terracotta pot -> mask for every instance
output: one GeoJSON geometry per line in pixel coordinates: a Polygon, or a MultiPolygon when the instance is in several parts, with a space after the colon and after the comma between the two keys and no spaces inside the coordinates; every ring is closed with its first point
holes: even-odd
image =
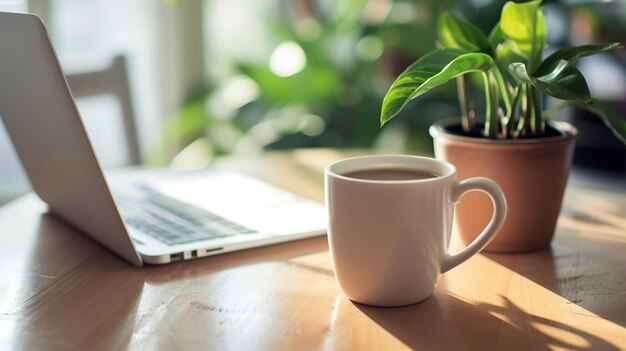
{"type": "MultiPolygon", "coordinates": [[[[480,176],[491,178],[499,184],[505,193],[509,209],[505,224],[499,233],[485,249],[494,252],[520,252],[548,248],[553,237],[573,156],[575,142],[578,135],[577,129],[566,122],[550,122],[550,125],[560,131],[562,135],[542,138],[517,140],[495,140],[463,136],[449,133],[449,128],[454,125],[459,125],[458,120],[440,122],[431,126],[430,133],[433,137],[436,157],[450,162],[456,166],[458,171],[458,179],[480,176]]],[[[492,205],[490,200],[485,194],[473,192],[463,197],[455,210],[455,225],[462,239],[468,244],[479,234],[489,221],[492,214],[492,205]]]]}

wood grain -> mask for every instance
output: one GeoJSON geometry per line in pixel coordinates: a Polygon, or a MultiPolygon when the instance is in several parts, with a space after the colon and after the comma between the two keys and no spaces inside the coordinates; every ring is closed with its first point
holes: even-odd
{"type": "MultiPolygon", "coordinates": [[[[46,206],[32,194],[0,208],[0,348],[36,350],[135,349],[300,350],[310,349],[369,350],[418,349],[451,350],[625,350],[626,344],[626,194],[569,187],[553,248],[535,253],[511,255],[479,255],[444,275],[432,297],[419,304],[398,308],[377,308],[352,303],[341,294],[334,279],[325,237],[321,237],[164,266],[135,268],[46,212],[46,206]]],[[[327,163],[347,155],[333,150],[304,151],[277,153],[243,160],[225,159],[215,163],[221,167],[240,170],[318,200],[322,200],[323,179],[321,170],[327,163]]]]}

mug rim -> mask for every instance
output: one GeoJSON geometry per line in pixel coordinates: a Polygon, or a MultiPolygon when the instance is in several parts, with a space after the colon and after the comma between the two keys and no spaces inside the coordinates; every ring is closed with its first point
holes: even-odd
{"type": "MultiPolygon", "coordinates": [[[[376,184],[401,184],[426,183],[440,181],[451,177],[455,177],[457,171],[455,166],[448,162],[431,157],[411,155],[390,154],[384,155],[371,155],[351,157],[335,161],[328,165],[325,169],[325,175],[335,178],[353,182],[376,184]],[[405,168],[432,172],[437,175],[436,177],[420,179],[402,180],[372,180],[349,177],[337,172],[335,168],[344,164],[376,159],[383,160],[410,160],[418,162],[424,162],[432,164],[436,164],[447,170],[441,174],[432,170],[433,167],[427,169],[416,167],[412,167],[401,163],[394,167],[405,167],[405,168]]],[[[375,166],[353,168],[346,172],[353,172],[368,169],[376,169],[375,166]]],[[[386,168],[384,166],[377,168],[386,168]]]]}

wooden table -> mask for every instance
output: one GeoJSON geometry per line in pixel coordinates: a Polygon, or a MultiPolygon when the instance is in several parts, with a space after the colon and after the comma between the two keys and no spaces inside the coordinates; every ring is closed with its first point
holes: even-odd
{"type": "MultiPolygon", "coordinates": [[[[0,208],[0,348],[33,350],[144,349],[226,349],[295,350],[318,349],[366,350],[417,349],[448,350],[523,350],[536,349],[611,350],[626,349],[626,194],[570,187],[567,194],[553,249],[521,255],[479,255],[443,276],[433,297],[419,304],[398,308],[376,308],[352,303],[342,295],[334,279],[325,236],[311,239],[170,265],[136,268],[46,213],[46,206],[32,194],[0,208]]],[[[219,166],[243,171],[322,201],[323,180],[321,170],[326,164],[345,155],[328,150],[274,154],[237,161],[233,159],[216,162],[219,166]]]]}

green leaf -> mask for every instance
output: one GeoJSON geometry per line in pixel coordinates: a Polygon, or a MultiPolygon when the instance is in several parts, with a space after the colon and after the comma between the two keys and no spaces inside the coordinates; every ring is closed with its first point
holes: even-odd
{"type": "Polygon", "coordinates": [[[626,118],[622,117],[607,104],[602,101],[592,98],[592,104],[586,104],[578,102],[574,103],[579,107],[585,109],[599,117],[604,123],[613,133],[616,137],[626,144],[626,118]]]}
{"type": "Polygon", "coordinates": [[[503,8],[500,22],[500,26],[504,35],[512,45],[514,50],[528,59],[530,67],[532,70],[539,64],[541,57],[541,53],[546,44],[547,32],[547,28],[544,16],[541,10],[541,0],[522,3],[515,3],[511,1],[507,2],[503,8]]]}
{"type": "Polygon", "coordinates": [[[610,50],[622,46],[618,43],[610,43],[612,44],[594,45],[586,45],[575,47],[569,47],[558,50],[545,59],[538,67],[534,74],[539,75],[544,75],[554,70],[561,60],[569,61],[573,65],[575,65],[578,58],[592,55],[610,50]]]}
{"type": "Polygon", "coordinates": [[[496,63],[505,80],[513,84],[515,80],[511,75],[508,68],[510,64],[519,62],[526,63],[529,61],[527,59],[514,52],[512,48],[510,43],[505,41],[499,47],[497,51],[496,58],[496,63]]]}
{"type": "Polygon", "coordinates": [[[439,16],[438,25],[439,38],[444,46],[450,48],[459,48],[474,52],[491,53],[491,46],[486,36],[481,30],[471,23],[458,18],[448,12],[444,12],[439,16]]]}
{"type": "Polygon", "coordinates": [[[445,48],[430,52],[419,59],[407,68],[404,72],[399,75],[387,93],[383,101],[380,120],[381,126],[397,115],[406,105],[409,101],[435,87],[443,84],[460,75],[471,72],[486,71],[493,65],[493,61],[489,55],[478,53],[469,53],[465,50],[445,48]]]}
{"type": "Polygon", "coordinates": [[[513,63],[509,65],[509,71],[519,83],[530,83],[545,94],[564,100],[572,100],[587,103],[591,101],[590,93],[585,78],[579,70],[567,61],[561,60],[553,71],[541,76],[537,77],[533,75],[529,75],[526,66],[522,63],[513,63]]]}
{"type": "Polygon", "coordinates": [[[489,41],[492,47],[492,49],[495,53],[496,48],[503,39],[504,41],[504,35],[501,28],[500,23],[499,21],[493,28],[488,37],[488,41],[489,41]]]}
{"type": "Polygon", "coordinates": [[[520,62],[513,62],[515,63],[511,63],[508,67],[511,74],[517,81],[518,83],[523,84],[527,83],[532,84],[532,80],[531,79],[527,72],[525,64],[524,64],[520,62]]]}

